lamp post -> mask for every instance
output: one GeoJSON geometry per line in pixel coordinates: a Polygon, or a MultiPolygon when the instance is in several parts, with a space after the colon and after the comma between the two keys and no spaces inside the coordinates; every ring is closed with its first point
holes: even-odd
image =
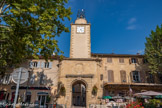
{"type": "Polygon", "coordinates": [[[131,95],[132,90],[130,86],[131,82],[130,84],[130,78],[128,74],[125,75],[128,77],[128,81],[129,91],[129,103],[130,105],[131,95]]]}

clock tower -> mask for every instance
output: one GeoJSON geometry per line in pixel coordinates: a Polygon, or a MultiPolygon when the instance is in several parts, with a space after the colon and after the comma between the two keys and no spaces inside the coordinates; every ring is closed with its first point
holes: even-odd
{"type": "Polygon", "coordinates": [[[77,20],[76,18],[75,23],[72,23],[71,26],[71,33],[70,48],[70,58],[90,58],[91,56],[91,41],[90,36],[91,38],[90,33],[90,23],[87,23],[87,19],[86,21],[85,16],[83,9],[82,11],[78,11],[77,20]]]}

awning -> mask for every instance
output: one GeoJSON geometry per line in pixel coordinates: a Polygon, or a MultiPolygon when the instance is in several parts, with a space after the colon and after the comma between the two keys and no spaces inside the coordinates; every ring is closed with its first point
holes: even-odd
{"type": "Polygon", "coordinates": [[[104,83],[104,89],[107,90],[129,90],[130,86],[132,89],[133,90],[138,91],[145,90],[150,91],[148,90],[155,91],[161,91],[162,89],[162,84],[151,84],[145,83],[147,84],[141,83],[137,83],[133,84],[132,82],[132,84],[124,83],[123,84],[117,83],[104,83]]]}
{"type": "Polygon", "coordinates": [[[103,99],[112,99],[112,97],[110,96],[104,96],[103,99]]]}
{"type": "Polygon", "coordinates": [[[136,96],[140,95],[149,96],[155,96],[162,95],[162,93],[153,91],[145,91],[147,92],[137,93],[133,94],[136,96]]]}

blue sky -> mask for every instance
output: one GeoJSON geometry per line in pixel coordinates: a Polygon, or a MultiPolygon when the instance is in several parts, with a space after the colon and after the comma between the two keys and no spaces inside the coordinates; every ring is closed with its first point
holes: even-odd
{"type": "MultiPolygon", "coordinates": [[[[74,22],[76,19],[78,9],[85,9],[85,13],[87,21],[91,23],[91,52],[94,53],[113,53],[111,52],[118,54],[135,54],[138,52],[143,54],[144,52],[145,47],[144,43],[146,42],[145,37],[149,36],[151,30],[155,30],[156,26],[162,24],[162,0],[69,0],[69,3],[65,6],[70,7],[71,7],[73,14],[74,15],[71,15],[72,20],[71,21],[67,21],[67,20],[64,22],[66,26],[70,28],[70,23],[74,22]]],[[[70,33],[62,33],[60,37],[58,38],[59,44],[60,49],[64,52],[64,56],[69,57],[70,45],[70,33]]]]}

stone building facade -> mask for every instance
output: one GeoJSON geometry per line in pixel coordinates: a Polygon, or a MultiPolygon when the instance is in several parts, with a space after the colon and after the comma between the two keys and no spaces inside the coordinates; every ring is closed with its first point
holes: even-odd
{"type": "MultiPolygon", "coordinates": [[[[52,61],[46,62],[41,56],[39,60],[29,60],[21,65],[29,70],[29,78],[27,82],[20,85],[19,94],[19,101],[25,102],[34,103],[38,102],[40,107],[46,108],[51,104],[56,103],[62,105],[66,105],[67,108],[71,108],[74,106],[81,106],[89,108],[89,104],[100,104],[100,99],[104,96],[130,96],[130,89],[133,94],[138,92],[150,90],[162,92],[162,85],[161,76],[154,76],[149,74],[149,70],[146,62],[143,55],[137,54],[138,55],[116,54],[95,54],[91,53],[91,24],[83,17],[78,17],[75,22],[71,24],[71,32],[70,53],[70,57],[61,59],[53,56],[52,61]],[[94,89],[98,92],[93,93],[94,89]]],[[[12,83],[10,74],[7,74],[0,79],[0,100],[8,100],[13,102],[16,84],[12,83]]],[[[8,73],[14,72],[12,70],[8,70],[8,73]]]]}

